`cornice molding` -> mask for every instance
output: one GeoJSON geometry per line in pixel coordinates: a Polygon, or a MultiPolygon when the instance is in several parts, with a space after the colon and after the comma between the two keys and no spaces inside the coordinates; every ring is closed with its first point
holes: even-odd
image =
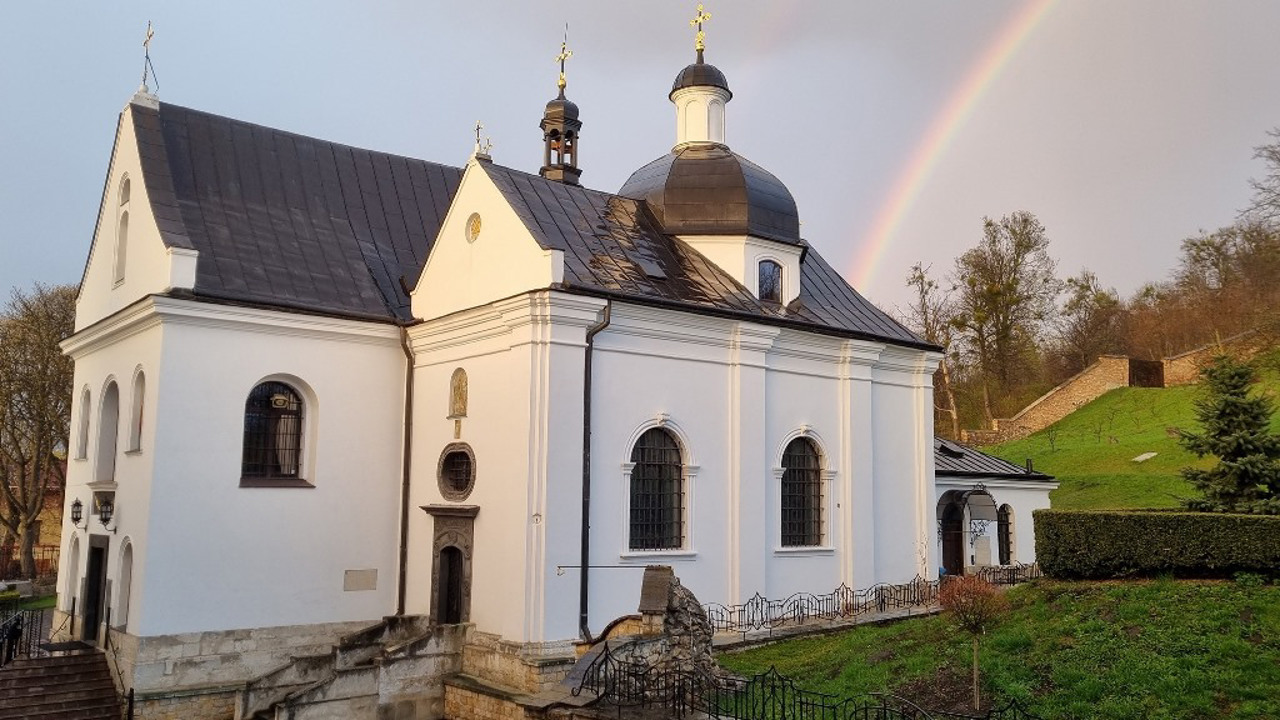
{"type": "Polygon", "coordinates": [[[150,295],[85,328],[63,341],[62,350],[74,359],[161,324],[170,324],[318,339],[339,339],[367,344],[395,346],[399,344],[399,333],[396,327],[383,323],[365,322],[322,316],[204,302],[199,300],[150,295]]]}

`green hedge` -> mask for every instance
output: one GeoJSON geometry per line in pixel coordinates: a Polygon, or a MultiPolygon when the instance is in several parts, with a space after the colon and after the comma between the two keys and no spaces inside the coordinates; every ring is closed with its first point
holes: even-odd
{"type": "Polygon", "coordinates": [[[1046,575],[1061,578],[1104,578],[1169,574],[1187,577],[1230,577],[1238,571],[1280,576],[1280,516],[1270,516],[1185,512],[1036,510],[1034,516],[1037,561],[1046,575]]]}

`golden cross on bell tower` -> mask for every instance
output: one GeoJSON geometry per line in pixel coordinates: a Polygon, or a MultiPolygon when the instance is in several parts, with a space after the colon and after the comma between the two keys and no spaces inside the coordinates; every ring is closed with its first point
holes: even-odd
{"type": "Polygon", "coordinates": [[[690,27],[696,27],[695,46],[698,56],[698,61],[702,63],[702,55],[705,48],[705,33],[703,29],[703,23],[710,20],[713,16],[708,12],[704,12],[704,7],[702,3],[697,4],[697,15],[689,21],[690,27]]]}
{"type": "Polygon", "coordinates": [[[565,62],[573,56],[573,51],[567,48],[567,42],[568,24],[566,24],[564,41],[562,43],[561,52],[555,58],[560,67],[560,72],[558,82],[558,86],[562,95],[566,85],[565,62]]]}

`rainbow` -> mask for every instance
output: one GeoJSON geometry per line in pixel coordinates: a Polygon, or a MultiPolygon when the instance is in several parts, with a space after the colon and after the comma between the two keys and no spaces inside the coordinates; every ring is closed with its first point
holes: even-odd
{"type": "Polygon", "coordinates": [[[941,157],[983,95],[1024,42],[1053,6],[1055,0],[1031,0],[1009,18],[951,95],[915,148],[873,221],[864,241],[846,271],[855,288],[865,288],[890,240],[921,191],[941,157]]]}

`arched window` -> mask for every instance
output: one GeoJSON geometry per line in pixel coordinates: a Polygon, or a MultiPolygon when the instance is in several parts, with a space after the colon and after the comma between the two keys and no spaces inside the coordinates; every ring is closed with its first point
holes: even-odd
{"type": "Polygon", "coordinates": [[[997,514],[997,531],[998,557],[1000,565],[1010,565],[1013,561],[1013,509],[1006,503],[1000,507],[997,514]]]}
{"type": "Polygon", "coordinates": [[[122,552],[118,586],[118,600],[114,615],[117,622],[116,628],[122,630],[127,629],[131,594],[133,555],[132,544],[127,542],[122,552]]]}
{"type": "Polygon", "coordinates": [[[782,268],[778,263],[771,260],[764,260],[759,263],[758,296],[760,300],[768,302],[782,302],[782,268]]]}
{"type": "Polygon", "coordinates": [[[129,207],[131,191],[130,179],[125,177],[120,185],[117,227],[113,273],[113,281],[118,284],[124,281],[127,251],[129,216],[129,207]]]}
{"type": "Polygon", "coordinates": [[[144,404],[145,396],[145,375],[140,369],[134,376],[131,400],[131,408],[128,451],[139,451],[141,447],[141,440],[143,425],[144,404]]]}
{"type": "Polygon", "coordinates": [[[110,381],[103,393],[100,410],[100,415],[95,478],[96,482],[115,482],[115,476],[118,435],[119,407],[119,390],[116,382],[110,381]]]}
{"type": "Polygon", "coordinates": [[[245,405],[242,464],[242,477],[246,479],[269,480],[297,480],[301,478],[301,459],[304,406],[300,395],[290,386],[278,381],[268,381],[257,385],[250,393],[245,405]]]}
{"type": "Polygon", "coordinates": [[[684,492],[683,461],[680,448],[675,438],[664,428],[651,428],[643,433],[634,446],[631,456],[629,546],[631,550],[661,550],[682,548],[684,543],[684,492]]]}
{"type": "Polygon", "coordinates": [[[820,546],[823,540],[822,479],[821,457],[812,441],[803,436],[791,441],[784,450],[782,463],[783,471],[781,481],[781,544],[785,547],[820,546]]]}
{"type": "Polygon", "coordinates": [[[78,423],[76,459],[87,459],[91,406],[91,393],[87,386],[82,390],[78,423]]]}

